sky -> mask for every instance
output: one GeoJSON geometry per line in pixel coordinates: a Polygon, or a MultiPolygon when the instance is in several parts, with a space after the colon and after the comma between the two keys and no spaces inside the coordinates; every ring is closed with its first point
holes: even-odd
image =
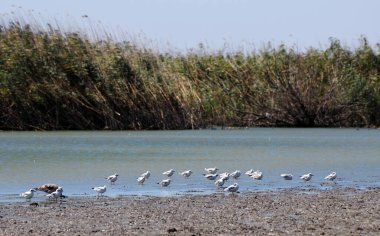
{"type": "Polygon", "coordinates": [[[60,1],[44,0],[27,1],[23,0],[0,0],[0,13],[3,18],[14,12],[18,14],[25,14],[31,12],[43,23],[47,21],[58,21],[60,25],[65,25],[69,28],[74,25],[86,28],[101,25],[107,31],[112,34],[135,38],[143,38],[162,49],[188,50],[196,47],[201,43],[213,50],[217,50],[225,48],[236,49],[246,46],[259,48],[269,42],[273,45],[284,44],[301,50],[309,47],[322,48],[327,47],[330,37],[338,39],[348,47],[355,47],[359,42],[360,36],[366,36],[372,44],[380,43],[379,14],[380,0],[108,0],[64,0],[60,1]]]}

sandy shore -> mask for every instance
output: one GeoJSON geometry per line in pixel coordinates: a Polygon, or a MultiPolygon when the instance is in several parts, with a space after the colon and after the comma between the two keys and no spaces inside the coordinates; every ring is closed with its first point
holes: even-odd
{"type": "Polygon", "coordinates": [[[347,188],[341,188],[330,190],[307,190],[294,189],[238,194],[230,194],[194,195],[174,197],[103,197],[99,199],[92,197],[76,197],[64,199],[61,204],[52,202],[24,203],[0,203],[0,235],[138,235],[164,235],[168,234],[183,235],[213,235],[218,234],[228,235],[232,234],[245,235],[277,235],[281,234],[302,235],[380,235],[380,189],[376,188],[365,190],[359,190],[347,188]]]}

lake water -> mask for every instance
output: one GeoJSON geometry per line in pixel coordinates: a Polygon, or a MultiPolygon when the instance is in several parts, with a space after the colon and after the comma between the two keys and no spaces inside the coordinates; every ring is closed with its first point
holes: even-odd
{"type": "MultiPolygon", "coordinates": [[[[338,175],[337,186],[349,186],[359,188],[380,187],[380,129],[298,129],[276,128],[253,128],[251,129],[170,131],[89,131],[37,132],[0,132],[0,201],[25,201],[17,195],[22,192],[45,183],[56,183],[63,186],[65,195],[71,196],[96,195],[90,187],[108,185],[107,196],[127,195],[145,195],[168,196],[180,194],[205,194],[218,192],[213,182],[205,179],[203,175],[205,167],[218,167],[221,172],[231,172],[237,169],[242,171],[242,176],[236,181],[230,179],[226,184],[239,183],[241,192],[294,187],[309,188],[325,188],[334,185],[326,185],[323,178],[332,171],[336,171],[338,175]],[[165,177],[161,173],[172,168],[179,172],[190,168],[194,173],[188,180],[175,173],[170,186],[165,189],[156,184],[165,177]],[[261,170],[265,177],[260,181],[254,181],[243,173],[251,168],[261,170]],[[147,170],[151,170],[151,177],[142,185],[137,185],[136,178],[147,170]],[[121,175],[114,186],[110,186],[104,178],[114,173],[121,175]],[[297,178],[308,171],[315,175],[310,182],[304,183],[297,178]],[[278,175],[282,173],[292,173],[294,177],[292,181],[285,181],[278,175]]],[[[38,193],[37,199],[45,199],[44,194],[38,193]]]]}

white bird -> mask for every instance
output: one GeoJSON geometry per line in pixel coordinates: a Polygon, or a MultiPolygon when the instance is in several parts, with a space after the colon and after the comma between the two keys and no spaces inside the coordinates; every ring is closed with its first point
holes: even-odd
{"type": "Polygon", "coordinates": [[[292,180],[292,176],[293,178],[292,174],[281,174],[281,178],[282,177],[286,180],[292,180]]]}
{"type": "Polygon", "coordinates": [[[185,171],[184,171],[180,173],[179,174],[187,178],[193,173],[191,170],[187,170],[185,171]]]}
{"type": "Polygon", "coordinates": [[[216,174],[203,174],[206,179],[210,180],[214,180],[220,175],[216,174]]]}
{"type": "Polygon", "coordinates": [[[148,179],[150,176],[150,171],[146,171],[145,173],[141,174],[141,177],[145,177],[145,179],[148,179]]]}
{"type": "Polygon", "coordinates": [[[215,174],[219,169],[215,167],[213,168],[205,168],[205,171],[209,173],[210,174],[215,174]]]}
{"type": "Polygon", "coordinates": [[[27,202],[29,200],[30,202],[31,198],[33,198],[34,194],[34,192],[37,190],[33,189],[30,189],[30,190],[20,194],[20,196],[25,198],[27,202]]]}
{"type": "Polygon", "coordinates": [[[174,169],[170,169],[170,170],[164,172],[161,174],[168,176],[166,177],[170,177],[174,174],[175,170],[174,169]]]}
{"type": "Polygon", "coordinates": [[[112,175],[111,175],[106,178],[105,179],[109,180],[112,185],[116,180],[117,180],[119,175],[116,173],[112,175]]]}
{"type": "Polygon", "coordinates": [[[236,192],[238,192],[236,191],[240,188],[239,187],[238,183],[234,183],[234,184],[229,186],[224,189],[224,191],[233,192],[231,193],[236,192]]]}
{"type": "Polygon", "coordinates": [[[252,169],[249,170],[245,172],[246,175],[251,176],[251,174],[255,171],[252,169]]]}
{"type": "Polygon", "coordinates": [[[145,182],[146,178],[145,176],[141,176],[137,178],[137,182],[140,184],[143,184],[145,182]]]}
{"type": "Polygon", "coordinates": [[[337,176],[336,172],[332,172],[332,173],[325,177],[324,179],[327,180],[331,181],[335,180],[337,176]]]}
{"type": "Polygon", "coordinates": [[[57,202],[58,200],[58,198],[62,198],[63,196],[63,189],[62,187],[58,187],[57,190],[47,195],[46,196],[50,199],[56,199],[57,202]]]}
{"type": "Polygon", "coordinates": [[[236,170],[229,175],[230,176],[235,179],[239,178],[241,175],[241,174],[240,170],[236,170]]]}
{"type": "Polygon", "coordinates": [[[225,184],[226,180],[222,178],[218,178],[220,179],[216,180],[214,184],[218,187],[221,187],[225,184]]]}
{"type": "Polygon", "coordinates": [[[230,173],[226,172],[223,173],[219,175],[220,177],[221,178],[225,180],[225,181],[229,179],[230,177],[230,173]]]}
{"type": "Polygon", "coordinates": [[[103,186],[93,187],[92,189],[96,191],[98,194],[97,196],[99,197],[100,194],[102,197],[103,193],[105,193],[107,189],[106,185],[103,186]]]}
{"type": "Polygon", "coordinates": [[[301,176],[300,175],[300,179],[305,180],[303,181],[307,181],[311,180],[311,179],[313,175],[312,173],[307,173],[309,174],[305,174],[301,176]]]}
{"type": "Polygon", "coordinates": [[[249,176],[252,177],[253,179],[260,180],[263,178],[263,173],[260,171],[258,170],[254,172],[249,176]]]}
{"type": "Polygon", "coordinates": [[[166,179],[164,180],[163,180],[159,183],[157,184],[160,184],[161,187],[165,187],[169,186],[170,182],[171,184],[171,179],[166,179]]]}

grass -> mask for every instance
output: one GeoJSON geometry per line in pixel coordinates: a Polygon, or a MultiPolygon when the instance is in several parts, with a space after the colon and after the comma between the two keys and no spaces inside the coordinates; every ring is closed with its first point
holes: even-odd
{"type": "Polygon", "coordinates": [[[247,52],[237,51],[231,52],[207,50],[201,43],[198,49],[182,53],[165,53],[127,41],[115,40],[118,36],[109,34],[102,28],[89,27],[88,32],[64,30],[58,26],[42,25],[35,20],[21,18],[2,22],[0,27],[0,130],[40,130],[155,129],[194,129],[214,126],[229,126],[344,127],[380,127],[380,46],[370,47],[367,38],[362,37],[358,48],[350,49],[343,46],[338,39],[330,39],[330,45],[325,49],[311,48],[302,53],[284,44],[277,47],[265,47],[257,51],[247,52]]]}

